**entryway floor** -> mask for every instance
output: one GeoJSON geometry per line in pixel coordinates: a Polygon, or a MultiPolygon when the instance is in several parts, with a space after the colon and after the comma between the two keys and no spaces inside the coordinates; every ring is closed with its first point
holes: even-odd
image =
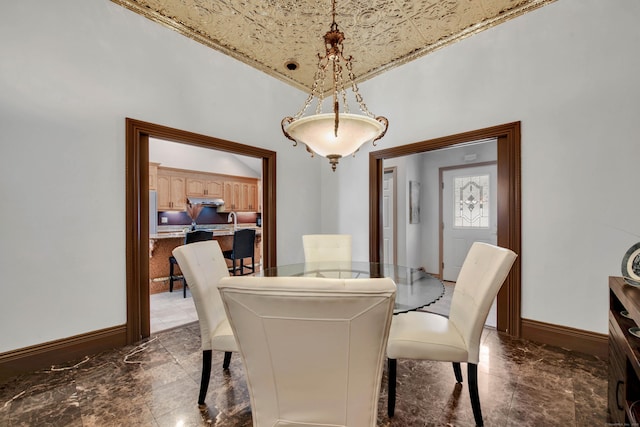
{"type": "Polygon", "coordinates": [[[150,318],[151,334],[152,334],[179,326],[198,321],[198,319],[194,303],[188,288],[187,289],[186,298],[183,298],[183,289],[176,289],[172,292],[163,292],[150,295],[150,318]]]}

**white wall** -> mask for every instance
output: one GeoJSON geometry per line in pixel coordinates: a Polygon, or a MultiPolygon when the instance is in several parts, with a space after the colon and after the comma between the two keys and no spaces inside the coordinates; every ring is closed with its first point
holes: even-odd
{"type": "MultiPolygon", "coordinates": [[[[280,131],[280,119],[297,111],[307,95],[106,0],[25,0],[0,4],[0,191],[3,209],[0,224],[0,269],[3,273],[0,307],[0,352],[125,323],[125,116],[277,151],[278,263],[302,261],[301,235],[315,231],[348,232],[354,235],[354,259],[368,259],[368,146],[352,158],[344,158],[333,175],[323,159],[309,159],[303,147],[292,148],[280,131]]],[[[640,42],[640,1],[618,0],[615,7],[603,0],[562,0],[481,33],[359,85],[370,111],[390,118],[389,133],[378,145],[385,148],[518,120],[522,121],[522,191],[523,197],[522,314],[526,318],[603,333],[607,331],[607,276],[619,274],[622,255],[638,238],[637,160],[640,153],[638,112],[640,59],[635,53],[640,42]]]]}
{"type": "Polygon", "coordinates": [[[280,132],[280,119],[298,110],[307,95],[260,72],[106,0],[25,0],[0,4],[0,189],[3,212],[0,224],[0,269],[3,273],[0,303],[0,352],[11,350],[125,323],[125,117],[129,117],[277,151],[278,260],[283,263],[299,261],[302,250],[300,236],[318,225],[319,199],[317,193],[305,190],[319,186],[319,162],[308,159],[303,148],[293,149],[280,132]]]}
{"type": "MultiPolygon", "coordinates": [[[[636,196],[640,125],[640,58],[636,53],[640,44],[640,2],[629,0],[610,2],[598,0],[560,0],[379,76],[359,87],[370,109],[379,115],[386,115],[390,122],[388,134],[378,143],[381,149],[515,121],[522,121],[522,312],[524,318],[603,333],[607,333],[608,275],[620,275],[621,259],[628,248],[640,240],[638,216],[640,201],[636,196]]],[[[363,182],[339,201],[349,205],[348,216],[367,218],[368,188],[363,182]]],[[[349,171],[358,175],[367,173],[367,155],[362,153],[349,162],[349,171]]],[[[361,227],[358,232],[363,239],[367,232],[361,227]]]]}

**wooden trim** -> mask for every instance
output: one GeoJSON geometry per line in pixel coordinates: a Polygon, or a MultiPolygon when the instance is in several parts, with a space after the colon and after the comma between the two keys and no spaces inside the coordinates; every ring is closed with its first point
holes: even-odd
{"type": "Polygon", "coordinates": [[[262,179],[263,199],[262,214],[263,264],[265,268],[277,266],[276,247],[276,153],[273,151],[186,131],[128,118],[126,118],[126,249],[127,343],[132,344],[150,335],[149,273],[148,268],[149,257],[148,190],[148,142],[150,137],[222,151],[262,159],[262,179]]]}
{"type": "Polygon", "coordinates": [[[574,351],[596,356],[604,360],[608,360],[608,335],[573,328],[564,326],[555,325],[528,319],[522,319],[522,338],[539,343],[550,345],[574,351]]]}
{"type": "Polygon", "coordinates": [[[64,364],[86,356],[115,348],[123,347],[126,343],[126,325],[120,325],[62,339],[14,350],[0,354],[0,379],[8,378],[26,372],[50,368],[54,365],[64,364]]]}
{"type": "Polygon", "coordinates": [[[497,139],[498,205],[498,228],[497,237],[498,245],[512,250],[519,255],[498,295],[498,308],[497,329],[516,337],[520,337],[521,321],[521,278],[520,265],[522,256],[521,249],[521,198],[520,121],[496,126],[377,151],[369,152],[369,201],[370,213],[369,236],[370,245],[369,254],[371,262],[379,262],[381,258],[382,226],[381,207],[383,160],[398,157],[431,151],[486,139],[497,139]]]}
{"type": "Polygon", "coordinates": [[[382,252],[383,226],[382,219],[382,213],[383,209],[382,205],[383,181],[383,159],[374,156],[372,151],[369,156],[369,187],[370,191],[369,200],[369,258],[370,262],[379,262],[383,259],[382,252]]]}

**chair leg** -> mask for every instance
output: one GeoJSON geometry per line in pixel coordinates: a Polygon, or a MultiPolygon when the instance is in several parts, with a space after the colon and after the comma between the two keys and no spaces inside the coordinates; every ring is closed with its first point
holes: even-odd
{"type": "Polygon", "coordinates": [[[186,298],[186,290],[187,286],[186,279],[184,279],[183,282],[183,298],[186,298]]]}
{"type": "Polygon", "coordinates": [[[173,291],[174,273],[174,265],[170,260],[170,274],[169,278],[170,280],[169,287],[169,291],[171,292],[173,291]]]}
{"type": "Polygon", "coordinates": [[[396,394],[396,382],[397,360],[395,359],[388,359],[388,417],[394,417],[396,394]]]}
{"type": "Polygon", "coordinates": [[[225,352],[223,364],[223,369],[228,369],[230,364],[230,360],[231,358],[232,352],[225,352]]]}
{"type": "Polygon", "coordinates": [[[468,363],[467,365],[468,371],[469,393],[476,426],[481,427],[483,426],[483,420],[480,403],[478,390],[477,375],[477,364],[468,363]]]}
{"type": "Polygon", "coordinates": [[[210,379],[211,372],[212,356],[212,350],[203,350],[203,363],[200,390],[198,400],[198,405],[204,405],[204,403],[208,388],[210,379]]]}
{"type": "Polygon", "coordinates": [[[463,381],[461,370],[461,366],[459,362],[453,362],[453,368],[456,380],[458,383],[462,383],[463,381]]]}

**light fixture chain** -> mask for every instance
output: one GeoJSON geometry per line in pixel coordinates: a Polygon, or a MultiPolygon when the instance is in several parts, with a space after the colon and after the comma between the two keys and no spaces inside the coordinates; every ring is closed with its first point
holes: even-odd
{"type": "Polygon", "coordinates": [[[371,141],[373,145],[386,134],[389,122],[383,115],[375,117],[368,109],[359,91],[353,71],[352,56],[343,56],[344,33],[339,30],[336,22],[336,0],[332,0],[332,25],[324,37],[326,51],[324,56],[318,53],[318,64],[310,94],[300,111],[293,117],[285,117],[281,122],[282,133],[297,146],[298,142],[304,144],[311,155],[318,154],[329,159],[333,172],[341,158],[350,154],[354,155],[366,141],[371,141]],[[350,114],[350,105],[347,98],[347,90],[349,86],[347,79],[351,81],[351,89],[363,115],[350,114]],[[325,96],[333,105],[333,114],[321,114],[325,96]],[[317,98],[316,113],[305,118],[301,117],[313,102],[313,98],[317,98]],[[338,128],[341,122],[348,126],[349,132],[338,134],[338,128]],[[334,138],[327,137],[329,128],[332,124],[334,138]],[[332,82],[327,83],[326,78],[332,76],[332,82]],[[345,77],[344,67],[348,72],[345,77]],[[340,101],[343,105],[341,113],[340,101]],[[333,120],[328,118],[333,115],[333,120]]]}
{"type": "Polygon", "coordinates": [[[300,119],[312,102],[314,97],[318,97],[318,104],[316,108],[316,114],[321,113],[321,106],[323,98],[322,94],[324,87],[324,81],[325,77],[324,70],[321,65],[322,58],[319,59],[319,65],[314,77],[314,82],[312,86],[312,89],[304,104],[294,117],[294,120],[300,119]],[[319,82],[322,87],[321,88],[320,94],[318,94],[318,86],[319,82]]]}
{"type": "Polygon", "coordinates": [[[349,78],[352,84],[352,92],[354,93],[356,101],[357,101],[360,107],[361,111],[369,117],[373,118],[374,114],[369,111],[359,91],[356,81],[355,76],[352,69],[352,62],[347,60],[347,68],[349,72],[349,78]]]}
{"type": "Polygon", "coordinates": [[[326,64],[324,67],[322,64],[322,57],[319,62],[318,69],[318,77],[317,84],[319,81],[320,89],[318,92],[317,90],[317,95],[318,99],[316,107],[316,114],[322,114],[322,106],[324,98],[325,89],[326,69],[326,64]]]}
{"type": "Polygon", "coordinates": [[[346,90],[344,85],[344,81],[342,72],[341,70],[339,77],[339,92],[340,92],[342,96],[343,110],[345,113],[350,113],[349,103],[348,103],[346,90]]]}

